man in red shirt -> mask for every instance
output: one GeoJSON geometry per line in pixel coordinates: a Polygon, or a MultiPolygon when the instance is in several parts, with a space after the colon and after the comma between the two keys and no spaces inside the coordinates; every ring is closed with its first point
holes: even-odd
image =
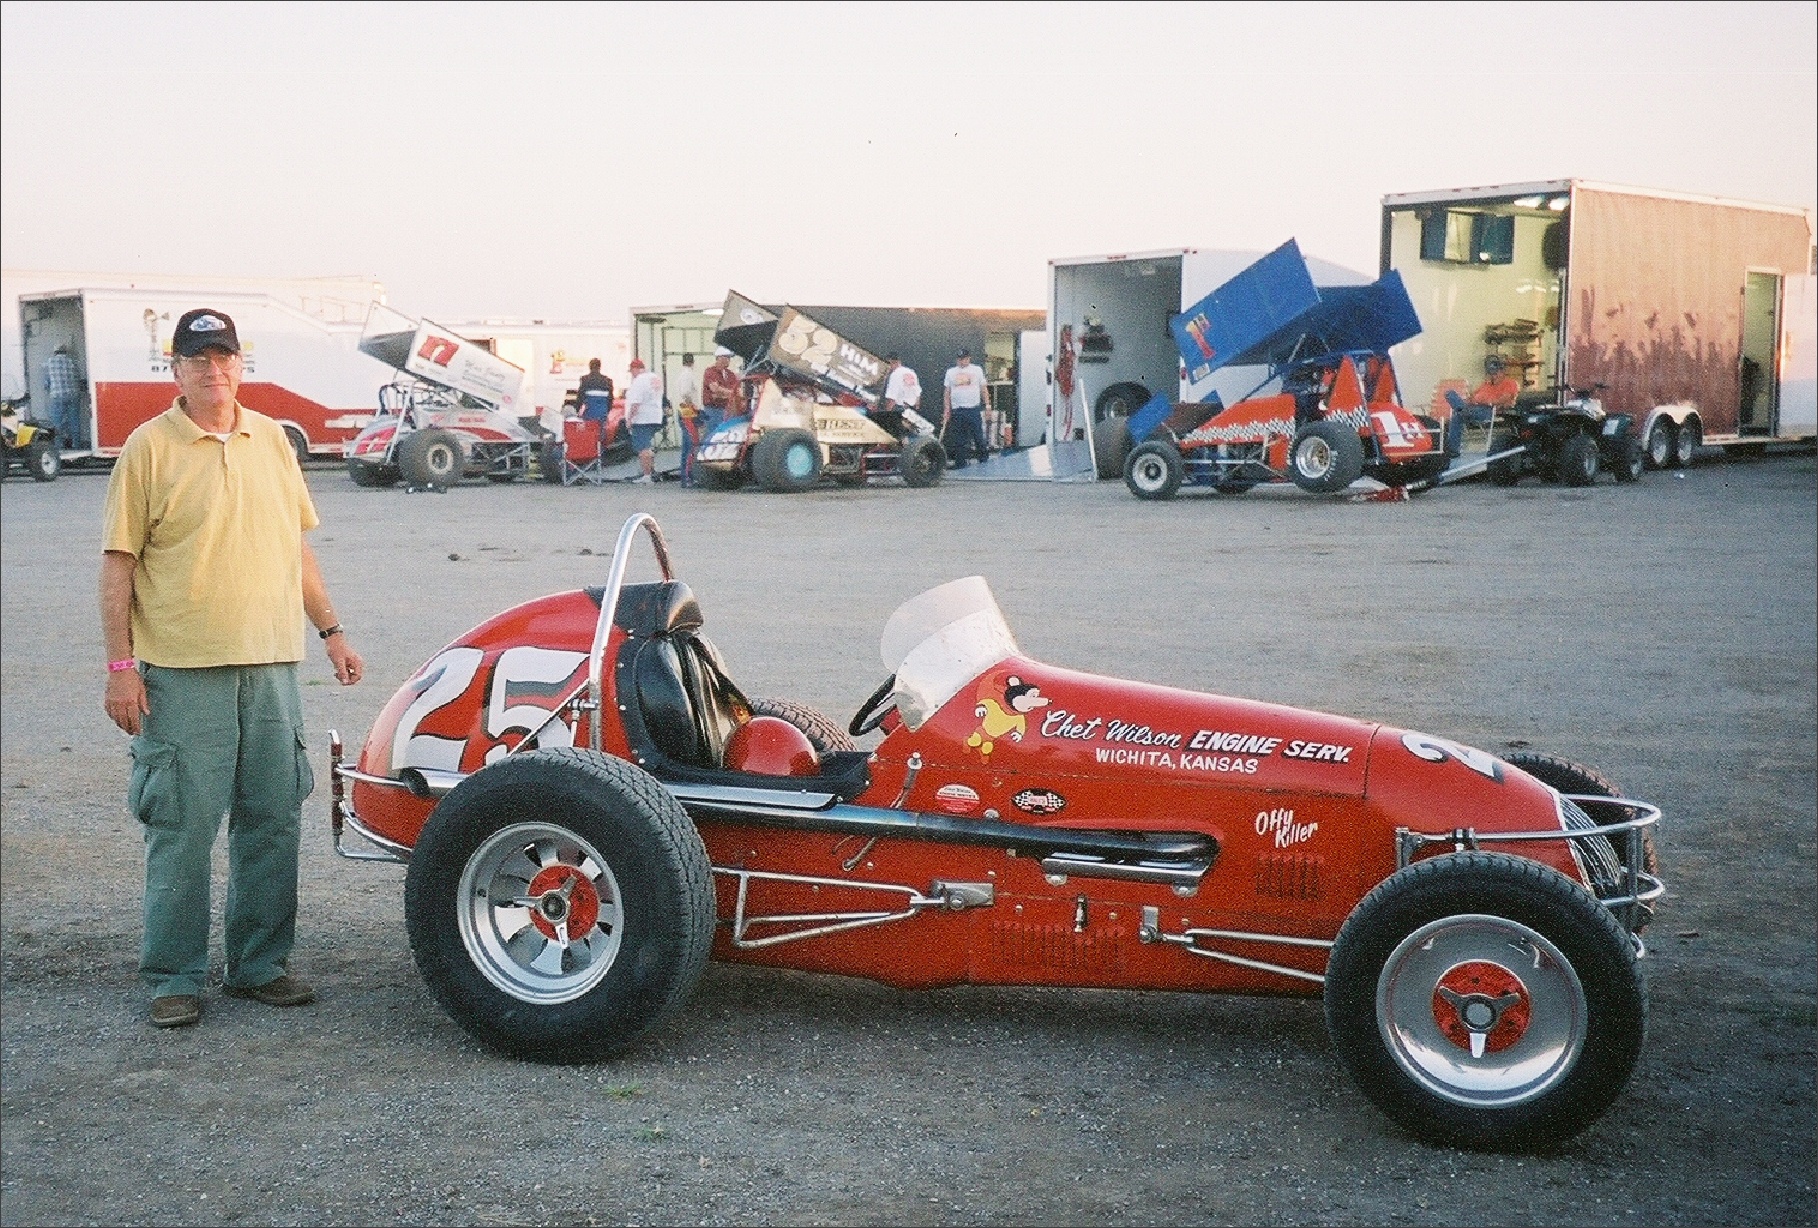
{"type": "Polygon", "coordinates": [[[1493,420],[1495,413],[1513,408],[1520,391],[1519,383],[1506,373],[1506,362],[1498,355],[1492,354],[1485,358],[1485,379],[1471,394],[1468,401],[1455,391],[1447,391],[1446,398],[1453,411],[1446,428],[1447,453],[1455,457],[1460,454],[1463,431],[1467,424],[1478,426],[1487,425],[1493,420]]]}
{"type": "Polygon", "coordinates": [[[716,349],[713,363],[701,374],[702,419],[700,431],[703,440],[710,436],[716,428],[729,417],[738,416],[742,408],[738,403],[739,374],[730,368],[731,350],[721,347],[716,349]]]}

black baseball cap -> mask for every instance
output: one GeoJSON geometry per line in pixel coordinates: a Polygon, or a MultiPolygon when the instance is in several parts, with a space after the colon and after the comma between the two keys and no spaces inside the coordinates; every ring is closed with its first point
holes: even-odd
{"type": "Polygon", "coordinates": [[[178,319],[172,340],[172,354],[178,357],[194,357],[207,348],[220,348],[236,355],[241,350],[233,320],[226,314],[215,309],[200,308],[186,312],[178,319]]]}

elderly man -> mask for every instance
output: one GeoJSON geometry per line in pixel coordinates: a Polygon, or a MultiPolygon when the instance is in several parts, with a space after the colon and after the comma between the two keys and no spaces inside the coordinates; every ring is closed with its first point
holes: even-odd
{"type": "Polygon", "coordinates": [[[112,472],[105,502],[99,608],[108,663],[104,710],[133,740],[128,806],[143,827],[146,850],[141,976],[153,995],[149,1021],[158,1027],[198,1023],[209,967],[211,852],[224,813],[228,819],[228,872],[225,920],[225,993],[277,1007],[311,1002],[314,990],[287,969],[295,935],[301,803],[314,786],[305,747],[296,665],[304,656],[303,618],[314,624],[341,684],[357,683],[364,668],[335,615],[315,557],[302,536],[319,522],[293,451],[279,424],[237,403],[243,365],[234,322],[223,312],[197,308],[179,318],[172,341],[172,371],[180,394],[168,410],[131,432],[112,472]]]}

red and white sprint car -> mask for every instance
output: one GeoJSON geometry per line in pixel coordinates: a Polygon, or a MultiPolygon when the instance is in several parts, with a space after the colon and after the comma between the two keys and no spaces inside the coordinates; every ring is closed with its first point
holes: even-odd
{"type": "Polygon", "coordinates": [[[1643,1045],[1646,1010],[1639,935],[1664,889],[1653,858],[1658,808],[1627,798],[1597,771],[1543,755],[1496,756],[1441,738],[1353,719],[1079,673],[1023,657],[982,578],[955,580],[905,602],[882,631],[887,678],[844,730],[804,705],[746,697],[728,676],[653,519],[638,514],[625,524],[604,586],[535,599],[496,616],[438,652],[388,701],[351,766],[331,734],[334,845],[346,857],[407,861],[405,917],[417,966],[442,1005],[466,1030],[507,1054],[543,1060],[599,1060],[631,1046],[686,1000],[709,958],[861,976],[899,987],[1011,984],[1321,996],[1334,1049],[1366,1095],[1413,1136],[1474,1149],[1519,1149],[1558,1141],[1591,1124],[1622,1090],[1643,1045]],[[661,581],[625,582],[640,533],[654,548],[661,581]],[[882,730],[869,752],[851,739],[882,730]]]}

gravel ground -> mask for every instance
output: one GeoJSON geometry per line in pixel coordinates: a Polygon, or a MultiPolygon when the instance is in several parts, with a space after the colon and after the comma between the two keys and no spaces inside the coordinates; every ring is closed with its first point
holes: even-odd
{"type": "Polygon", "coordinates": [[[333,466],[309,474],[325,524],[313,539],[371,681],[342,691],[315,658],[304,698],[318,756],[333,726],[356,744],[389,692],[436,648],[499,608],[544,592],[602,581],[617,528],[631,510],[653,510],[733,672],[748,692],[808,702],[843,721],[881,678],[876,637],[890,609],[923,586],[973,572],[988,576],[1026,651],[1061,665],[1377,718],[1498,750],[1519,742],[1602,767],[1632,794],[1663,804],[1662,854],[1672,891],[1651,934],[1651,1036],[1631,1085],[1596,1127],[1545,1156],[1499,1157],[1431,1149],[1397,1134],[1336,1067],[1317,1002],[1035,989],[891,990],[862,981],[716,965],[666,1032],[617,1062],[573,1068],[515,1063],[478,1047],[438,1010],[413,969],[402,922],[402,869],[342,862],[328,847],[323,787],[307,808],[298,969],[319,986],[317,1005],[283,1013],[209,992],[201,1027],[161,1033],[147,1026],[136,976],[141,840],[124,807],[126,742],[101,713],[94,547],[104,479],[73,471],[51,485],[8,480],[0,509],[0,958],[0,1224],[1152,1223],[1811,1224],[1815,1208],[1815,734],[1818,723],[1818,480],[1810,455],[1718,464],[1585,490],[1465,484],[1395,505],[1319,501],[1288,490],[1140,505],[1118,485],[969,484],[776,496],[636,488],[460,487],[444,496],[358,490],[333,466]]]}

